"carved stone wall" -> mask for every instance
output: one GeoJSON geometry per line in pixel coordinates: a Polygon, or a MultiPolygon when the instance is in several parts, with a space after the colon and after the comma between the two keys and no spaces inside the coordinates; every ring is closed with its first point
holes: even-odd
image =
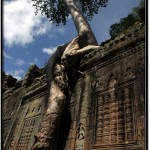
{"type": "Polygon", "coordinates": [[[9,141],[9,136],[12,130],[12,128],[16,118],[16,116],[18,113],[19,108],[21,103],[21,96],[17,95],[19,94],[16,94],[12,95],[8,95],[7,97],[5,96],[4,95],[3,99],[2,116],[3,114],[2,118],[3,116],[2,120],[3,118],[2,125],[2,141],[3,145],[6,145],[7,141],[8,139],[9,141]]]}
{"type": "Polygon", "coordinates": [[[7,143],[5,147],[5,149],[14,150],[12,149],[21,150],[26,149],[24,150],[30,149],[34,141],[34,136],[37,132],[42,118],[42,114],[44,110],[44,103],[46,98],[46,94],[45,92],[37,95],[28,99],[23,100],[17,115],[14,123],[12,127],[11,132],[7,141],[7,143]]]}
{"type": "Polygon", "coordinates": [[[145,57],[144,24],[135,24],[134,28],[132,28],[114,39],[107,42],[97,51],[92,52],[84,57],[81,64],[80,70],[86,74],[85,77],[80,78],[77,83],[71,101],[75,107],[71,107],[74,115],[72,118],[72,123],[70,131],[68,135],[68,139],[66,142],[66,149],[68,150],[72,149],[79,150],[95,150],[102,149],[106,150],[114,149],[112,150],[121,149],[119,150],[127,149],[131,149],[140,150],[144,149],[144,136],[145,118],[144,114],[145,110],[144,93],[145,78],[144,69],[145,65],[144,61],[145,57]]]}
{"type": "MultiPolygon", "coordinates": [[[[107,42],[101,44],[99,49],[92,52],[85,56],[81,62],[79,70],[85,73],[85,75],[79,78],[69,101],[67,105],[59,128],[58,128],[56,137],[54,143],[55,150],[111,150],[123,150],[127,149],[144,150],[145,134],[145,56],[145,24],[138,23],[133,26],[116,37],[107,41],[107,42]]],[[[39,78],[33,81],[32,85],[20,90],[25,92],[18,92],[6,91],[3,96],[3,132],[2,130],[3,138],[3,149],[8,150],[30,150],[34,140],[34,136],[37,132],[46,106],[47,98],[47,89],[45,76],[42,76],[39,81],[39,78]]]]}

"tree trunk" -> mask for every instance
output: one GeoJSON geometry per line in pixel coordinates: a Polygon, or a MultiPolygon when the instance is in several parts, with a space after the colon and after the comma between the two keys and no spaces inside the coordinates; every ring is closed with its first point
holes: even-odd
{"type": "Polygon", "coordinates": [[[66,3],[69,9],[75,24],[76,28],[78,32],[78,36],[71,41],[70,43],[63,46],[58,47],[56,51],[51,57],[48,62],[47,67],[47,71],[48,71],[47,75],[49,88],[49,96],[45,113],[38,133],[35,137],[35,142],[32,148],[32,150],[54,150],[53,145],[54,140],[57,128],[58,128],[64,109],[66,102],[68,98],[68,88],[69,90],[68,84],[67,69],[73,68],[73,71],[77,71],[75,66],[77,62],[80,62],[80,60],[85,54],[98,47],[97,45],[98,45],[95,37],[88,23],[84,17],[82,12],[79,9],[76,4],[74,0],[65,0],[66,3]]]}
{"type": "Polygon", "coordinates": [[[82,12],[78,7],[76,4],[76,1],[74,0],[65,0],[65,2],[69,10],[73,20],[76,28],[79,35],[86,34],[87,34],[87,45],[85,46],[90,45],[98,45],[97,41],[93,33],[89,24],[85,18],[82,12]]]}
{"type": "Polygon", "coordinates": [[[35,134],[35,141],[33,147],[32,145],[32,150],[53,150],[53,142],[55,134],[61,118],[66,102],[67,88],[67,84],[64,82],[66,81],[65,77],[64,66],[60,64],[61,58],[62,55],[65,49],[68,44],[66,44],[66,45],[58,47],[56,51],[51,57],[48,62],[46,68],[47,74],[47,78],[49,93],[49,97],[47,103],[47,107],[42,120],[39,131],[38,132],[36,136],[35,134]]]}

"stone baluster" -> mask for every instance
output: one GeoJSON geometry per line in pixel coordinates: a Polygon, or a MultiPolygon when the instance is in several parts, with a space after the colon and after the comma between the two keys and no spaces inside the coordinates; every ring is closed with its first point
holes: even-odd
{"type": "Polygon", "coordinates": [[[104,111],[103,109],[104,115],[104,120],[103,135],[103,141],[102,139],[103,143],[104,144],[109,144],[110,142],[110,138],[109,140],[110,136],[110,121],[109,106],[109,101],[110,97],[109,94],[106,94],[104,97],[104,111]]]}
{"type": "Polygon", "coordinates": [[[117,121],[116,114],[117,116],[116,111],[116,100],[115,91],[113,90],[114,91],[110,91],[110,114],[111,128],[111,143],[117,143],[117,121]]]}
{"type": "Polygon", "coordinates": [[[130,90],[129,87],[127,87],[124,89],[125,101],[125,116],[126,114],[125,121],[126,135],[126,140],[127,144],[128,142],[133,140],[133,127],[132,112],[133,114],[132,110],[132,106],[130,96],[131,98],[130,94],[130,90]]]}
{"type": "Polygon", "coordinates": [[[124,111],[124,106],[123,95],[121,91],[120,91],[117,93],[118,97],[117,95],[118,99],[118,143],[123,143],[125,140],[125,126],[124,111]]]}
{"type": "Polygon", "coordinates": [[[102,144],[103,130],[103,98],[101,95],[98,99],[97,104],[98,108],[97,109],[97,142],[101,144],[102,144]]]}

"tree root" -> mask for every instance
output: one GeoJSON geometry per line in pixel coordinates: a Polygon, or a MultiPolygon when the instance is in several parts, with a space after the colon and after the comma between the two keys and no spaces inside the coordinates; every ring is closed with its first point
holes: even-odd
{"type": "MultiPolygon", "coordinates": [[[[48,150],[53,150],[53,142],[57,128],[59,125],[66,103],[67,96],[69,92],[68,89],[68,79],[66,71],[69,68],[73,66],[78,62],[79,62],[82,57],[87,53],[88,53],[94,49],[99,47],[99,46],[83,44],[86,46],[82,47],[80,43],[83,45],[82,41],[85,37],[85,35],[80,35],[75,38],[70,43],[63,46],[58,47],[56,51],[52,57],[50,59],[47,65],[48,74],[47,72],[47,74],[49,86],[49,96],[48,100],[47,109],[45,113],[38,133],[35,137],[35,142],[32,148],[32,150],[45,150],[50,149],[48,150]]],[[[83,76],[85,74],[79,71],[83,76]]]]}

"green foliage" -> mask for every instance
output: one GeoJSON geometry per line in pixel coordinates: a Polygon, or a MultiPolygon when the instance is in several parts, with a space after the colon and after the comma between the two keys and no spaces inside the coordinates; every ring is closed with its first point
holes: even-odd
{"type": "Polygon", "coordinates": [[[120,23],[116,23],[112,25],[111,26],[109,30],[109,34],[112,36],[115,36],[122,31],[127,29],[128,27],[132,25],[137,21],[139,20],[133,16],[135,15],[131,14],[129,14],[126,18],[122,18],[120,19],[120,23]]]}
{"type": "MultiPolygon", "coordinates": [[[[35,6],[36,10],[35,14],[37,14],[39,11],[49,19],[49,21],[51,21],[57,25],[58,25],[62,22],[65,25],[67,21],[67,17],[69,16],[69,11],[66,4],[65,4],[64,0],[31,0],[34,2],[33,6],[35,6]]],[[[91,20],[94,15],[94,14],[98,13],[99,6],[100,7],[106,7],[106,2],[107,4],[108,0],[76,0],[76,2],[79,7],[83,12],[88,20],[91,20]]]]}
{"type": "Polygon", "coordinates": [[[145,20],[145,5],[144,0],[141,0],[140,5],[134,8],[133,7],[132,13],[130,13],[127,17],[123,18],[121,18],[119,23],[116,23],[110,26],[109,33],[111,36],[115,36],[122,31],[127,29],[128,27],[133,25],[134,23],[138,21],[140,22],[144,22],[145,20]]]}
{"type": "Polygon", "coordinates": [[[144,22],[145,20],[145,0],[141,0],[140,5],[137,7],[133,8],[133,14],[139,21],[144,22]]]}

